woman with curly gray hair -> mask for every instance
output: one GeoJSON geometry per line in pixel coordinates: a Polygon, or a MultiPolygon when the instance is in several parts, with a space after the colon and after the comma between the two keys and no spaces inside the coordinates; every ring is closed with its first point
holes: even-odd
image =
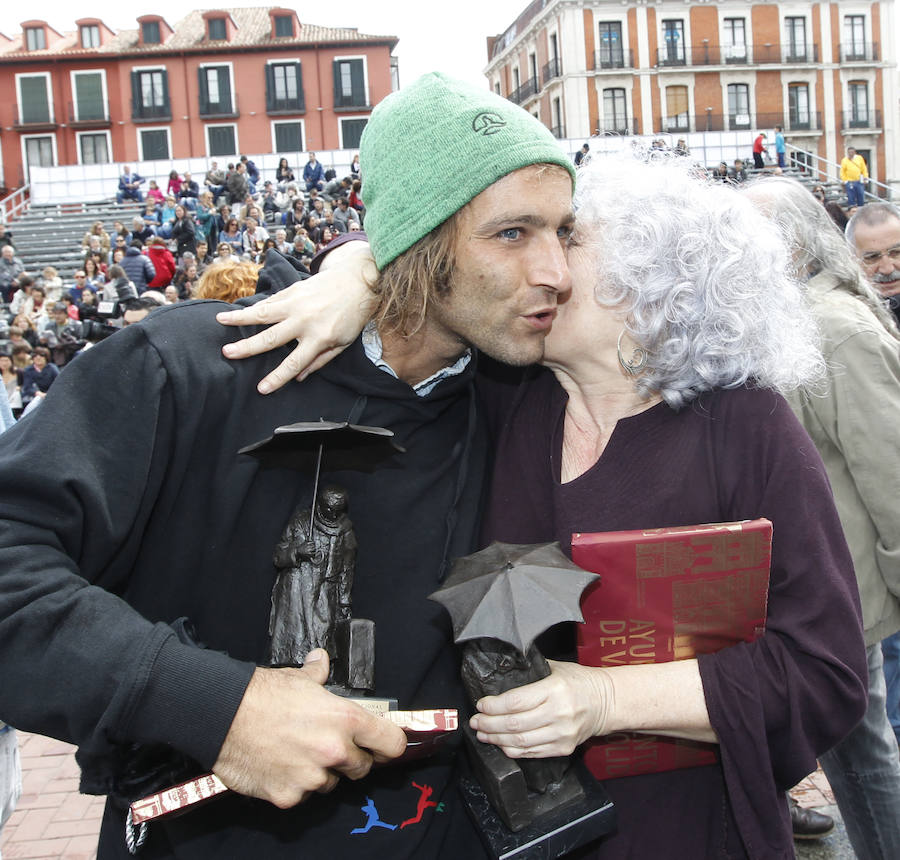
{"type": "MultiPolygon", "coordinates": [[[[646,164],[620,158],[585,162],[578,174],[577,221],[568,254],[573,290],[562,292],[542,363],[513,384],[485,369],[483,401],[494,431],[495,461],[483,526],[483,540],[533,543],[557,540],[568,551],[573,533],[657,528],[768,518],[774,530],[766,630],[757,640],[678,662],[601,668],[554,660],[549,678],[477,702],[470,724],[481,741],[495,744],[514,759],[568,755],[593,738],[621,732],[647,733],[717,744],[717,764],[608,780],[604,783],[616,805],[618,829],[590,855],[603,858],[720,857],[793,858],[792,834],[784,791],[816,768],[816,758],[850,730],[865,708],[865,660],[852,567],[820,459],[780,393],[817,382],[824,370],[812,321],[779,231],[731,188],[700,179],[673,158],[646,164]]],[[[355,313],[361,294],[342,290],[340,316],[355,313]]],[[[512,243],[531,228],[525,223],[501,230],[512,243]]]]}

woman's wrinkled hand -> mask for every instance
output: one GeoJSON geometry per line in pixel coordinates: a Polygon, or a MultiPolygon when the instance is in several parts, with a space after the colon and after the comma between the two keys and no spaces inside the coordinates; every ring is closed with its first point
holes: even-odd
{"type": "Polygon", "coordinates": [[[261,394],[269,394],[293,379],[301,380],[325,365],[356,339],[373,313],[377,300],[372,288],[378,275],[368,243],[357,241],[343,244],[328,254],[317,275],[293,285],[250,307],[217,314],[217,321],[228,326],[263,325],[268,327],[249,337],[224,345],[222,352],[229,359],[247,358],[282,346],[296,339],[300,344],[257,386],[261,394]]]}
{"type": "Polygon", "coordinates": [[[475,704],[478,711],[470,720],[470,726],[476,733],[479,741],[496,745],[510,758],[539,758],[568,755],[589,737],[606,734],[610,715],[614,709],[614,689],[606,669],[584,666],[568,662],[548,661],[551,667],[551,675],[539,681],[510,690],[500,695],[483,697],[475,704]]]}

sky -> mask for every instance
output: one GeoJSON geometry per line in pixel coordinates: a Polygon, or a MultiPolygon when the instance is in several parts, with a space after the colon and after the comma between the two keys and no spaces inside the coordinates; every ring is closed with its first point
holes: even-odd
{"type": "MultiPolygon", "coordinates": [[[[401,87],[411,82],[422,73],[438,69],[482,86],[487,86],[482,70],[486,64],[486,36],[502,33],[528,5],[529,0],[452,0],[436,13],[429,2],[395,2],[383,0],[341,0],[335,4],[293,3],[284,2],[230,3],[224,0],[220,5],[210,2],[197,4],[194,8],[204,9],[283,5],[297,10],[300,21],[319,25],[356,27],[363,33],[395,35],[400,39],[394,53],[399,59],[401,87]]],[[[0,31],[9,36],[20,33],[22,20],[43,19],[60,32],[74,30],[74,20],[83,17],[98,17],[114,30],[135,29],[138,15],[154,13],[162,15],[172,27],[192,7],[183,0],[84,0],[80,3],[65,3],[60,0],[33,0],[20,10],[14,2],[3,3],[0,9],[0,31]]]]}

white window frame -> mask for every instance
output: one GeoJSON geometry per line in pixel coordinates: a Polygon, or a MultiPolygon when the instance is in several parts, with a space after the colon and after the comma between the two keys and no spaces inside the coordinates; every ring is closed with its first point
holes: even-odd
{"type": "Polygon", "coordinates": [[[105,110],[104,119],[108,121],[110,112],[107,85],[106,70],[102,68],[98,69],[90,69],[74,70],[70,71],[70,89],[72,97],[72,102],[75,112],[75,120],[80,122],[79,107],[77,99],[76,76],[80,75],[95,74],[100,74],[101,78],[101,91],[105,110]]]}
{"type": "MultiPolygon", "coordinates": [[[[748,16],[737,11],[723,11],[719,18],[719,43],[722,63],[726,63],[725,49],[738,46],[726,45],[726,20],[742,20],[744,32],[744,54],[743,59],[749,61],[752,57],[752,47],[753,33],[752,26],[747,26],[753,22],[748,21],[748,16]]],[[[735,56],[730,59],[740,59],[735,56]]]]}
{"type": "Polygon", "coordinates": [[[82,49],[100,48],[101,44],[100,28],[99,24],[83,24],[79,26],[79,44],[82,49]],[[85,30],[96,31],[96,44],[89,45],[85,45],[83,36],[85,30]]]}
{"type": "Polygon", "coordinates": [[[28,51],[35,51],[46,50],[48,46],[48,42],[46,28],[42,26],[24,27],[23,36],[24,47],[28,51]],[[40,32],[44,43],[42,47],[37,47],[33,48],[28,45],[29,34],[33,32],[40,32]]]}
{"type": "Polygon", "coordinates": [[[236,112],[236,97],[234,77],[234,66],[233,61],[223,61],[219,62],[208,62],[199,64],[199,68],[204,70],[210,68],[228,67],[231,98],[231,103],[230,108],[232,113],[236,112]]]}
{"type": "MultiPolygon", "coordinates": [[[[299,123],[301,126],[301,132],[304,145],[308,144],[304,118],[300,117],[293,118],[283,117],[279,119],[274,119],[270,121],[270,131],[272,152],[281,155],[285,154],[276,148],[276,141],[275,126],[281,124],[294,124],[299,123]]],[[[297,151],[301,153],[308,150],[301,149],[297,151]]]]}
{"type": "MultiPolygon", "coordinates": [[[[153,64],[155,65],[141,66],[131,66],[131,72],[147,72],[162,71],[168,73],[168,67],[164,64],[153,64]]],[[[170,91],[169,96],[169,104],[171,110],[172,100],[170,91]]],[[[171,151],[171,145],[170,147],[170,153],[171,151]]]]}
{"type": "Polygon", "coordinates": [[[25,173],[27,180],[27,162],[26,141],[29,139],[50,137],[51,141],[53,157],[53,166],[59,166],[56,134],[53,130],[49,132],[28,134],[20,134],[20,144],[23,173],[25,173]]]}
{"type": "Polygon", "coordinates": [[[342,123],[346,120],[353,120],[364,119],[367,121],[371,119],[371,114],[365,113],[366,114],[354,115],[350,115],[338,114],[338,121],[339,149],[345,149],[343,138],[343,128],[342,123]]]}
{"type": "MultiPolygon", "coordinates": [[[[662,12],[658,12],[658,47],[663,50],[666,46],[664,21],[681,21],[683,38],[682,53],[685,65],[689,67],[693,66],[693,57],[689,57],[693,44],[691,33],[691,16],[682,10],[673,9],[670,14],[667,9],[665,19],[662,12]]],[[[623,44],[626,39],[623,34],[623,44]]],[[[664,86],[672,85],[667,82],[664,86]]],[[[689,12],[689,7],[685,7],[689,12]]]]}
{"type": "Polygon", "coordinates": [[[142,133],[152,131],[165,131],[167,136],[167,146],[169,153],[169,161],[173,158],[171,131],[171,126],[149,126],[141,124],[135,127],[137,142],[139,158],[136,160],[141,161],[149,160],[144,158],[143,148],[142,133]]]}
{"type": "MultiPolygon", "coordinates": [[[[598,10],[594,13],[593,26],[593,31],[595,38],[595,56],[600,52],[599,27],[600,23],[609,24],[619,24],[622,36],[621,50],[623,57],[623,68],[627,68],[627,59],[629,55],[629,38],[627,17],[622,17],[614,13],[610,14],[604,14],[602,10],[598,10]]],[[[592,56],[591,60],[593,63],[594,59],[592,56]]],[[[618,67],[611,67],[615,69],[618,67]]]]}
{"type": "Polygon", "coordinates": [[[241,153],[238,134],[238,123],[234,122],[226,122],[222,123],[204,123],[204,138],[207,158],[222,158],[228,156],[222,155],[210,155],[209,129],[213,128],[230,127],[234,129],[235,152],[229,154],[237,156],[241,153]]]}
{"type": "Polygon", "coordinates": [[[48,97],[49,123],[55,123],[55,107],[53,95],[52,82],[51,74],[48,72],[15,73],[19,125],[23,124],[22,103],[22,97],[20,85],[20,80],[25,77],[44,77],[48,97]]]}
{"type": "MultiPolygon", "coordinates": [[[[301,77],[302,79],[303,67],[302,59],[299,57],[280,57],[267,60],[265,65],[289,65],[296,64],[300,66],[301,70],[301,77]]],[[[304,128],[304,141],[305,139],[305,126],[304,128]]],[[[303,100],[305,105],[305,94],[303,100]]]]}
{"type": "Polygon", "coordinates": [[[365,55],[337,55],[332,58],[333,62],[349,61],[354,60],[362,60],[363,64],[365,95],[365,105],[371,105],[368,71],[368,57],[365,55]]]}
{"type": "Polygon", "coordinates": [[[81,137],[86,136],[90,136],[105,135],[107,143],[107,148],[109,161],[104,163],[114,163],[113,153],[111,141],[111,135],[109,130],[94,130],[76,131],[76,148],[77,164],[81,165],[84,163],[82,160],[81,137]]]}
{"type": "MultiPolygon", "coordinates": [[[[795,11],[789,8],[784,8],[781,17],[781,31],[784,41],[782,46],[784,58],[791,56],[788,52],[794,47],[788,38],[787,19],[804,19],[804,54],[807,62],[811,62],[814,55],[815,38],[810,14],[802,10],[795,11]]],[[[842,18],[838,26],[842,26],[842,18]]],[[[787,59],[783,61],[791,64],[787,59]]]]}

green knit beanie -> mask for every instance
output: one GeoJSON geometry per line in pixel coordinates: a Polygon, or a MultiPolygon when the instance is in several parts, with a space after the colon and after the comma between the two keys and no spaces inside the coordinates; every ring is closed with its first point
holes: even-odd
{"type": "Polygon", "coordinates": [[[407,87],[385,98],[373,111],[360,141],[360,163],[364,186],[362,192],[366,207],[365,228],[379,270],[447,219],[494,182],[519,168],[538,163],[558,164],[570,172],[574,186],[574,166],[549,130],[523,109],[496,94],[434,71],[425,75],[407,87]]]}

